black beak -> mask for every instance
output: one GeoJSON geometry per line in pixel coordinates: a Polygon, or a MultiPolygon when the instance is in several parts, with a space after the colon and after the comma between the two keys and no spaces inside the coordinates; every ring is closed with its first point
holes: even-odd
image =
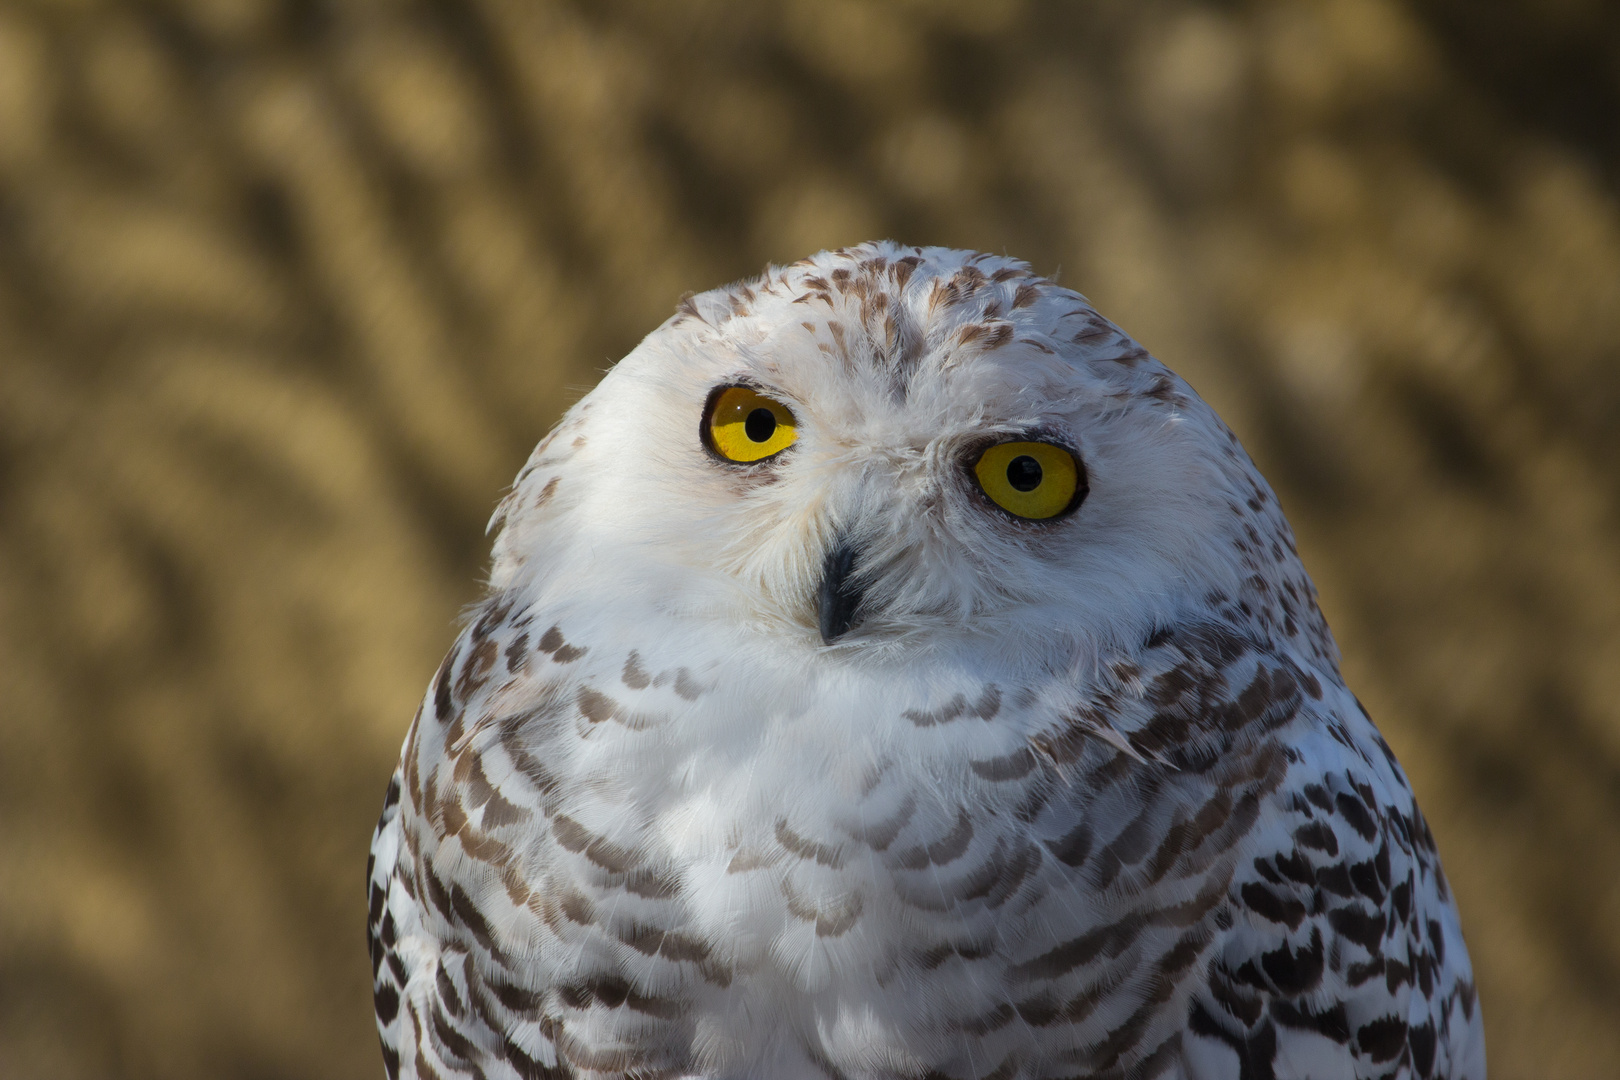
{"type": "Polygon", "coordinates": [[[824,572],[819,594],[819,630],[824,643],[831,644],[850,629],[855,622],[862,597],[860,589],[849,580],[854,569],[856,548],[846,541],[838,540],[828,551],[824,565],[824,572]]]}

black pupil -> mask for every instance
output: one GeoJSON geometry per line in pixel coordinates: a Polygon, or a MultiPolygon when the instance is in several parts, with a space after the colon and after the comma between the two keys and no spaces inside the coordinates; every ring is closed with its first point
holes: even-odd
{"type": "Polygon", "coordinates": [[[1043,475],[1041,466],[1034,458],[1027,455],[1022,455],[1012,459],[1007,468],[1007,480],[1014,489],[1023,492],[1033,491],[1040,483],[1043,475]]]}
{"type": "Polygon", "coordinates": [[[777,426],[777,421],[770,409],[759,407],[750,412],[744,422],[745,433],[749,439],[757,443],[763,443],[769,440],[774,433],[777,426]]]}

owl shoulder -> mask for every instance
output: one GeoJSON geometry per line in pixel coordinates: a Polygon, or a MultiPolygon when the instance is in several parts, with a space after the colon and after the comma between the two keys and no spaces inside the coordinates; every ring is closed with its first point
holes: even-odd
{"type": "Polygon", "coordinates": [[[1433,837],[1392,750],[1336,673],[1226,627],[1192,627],[1167,635],[1144,655],[1143,709],[1125,739],[1136,753],[1168,768],[1168,787],[1207,792],[1212,801],[1231,791],[1245,801],[1243,835],[1233,842],[1225,906],[1215,917],[1224,924],[1202,981],[1189,1001],[1186,1050],[1198,1076],[1381,1076],[1407,1069],[1410,1076],[1482,1076],[1483,1058],[1476,994],[1455,908],[1433,837]]]}

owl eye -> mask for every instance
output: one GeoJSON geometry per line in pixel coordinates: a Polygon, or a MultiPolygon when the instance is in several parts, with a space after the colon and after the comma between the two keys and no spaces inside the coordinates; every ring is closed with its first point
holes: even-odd
{"type": "Polygon", "coordinates": [[[703,441],[712,451],[725,460],[741,463],[753,463],[772,457],[788,447],[797,439],[794,415],[786,406],[746,386],[721,387],[711,396],[702,425],[703,441]]]}
{"type": "Polygon", "coordinates": [[[981,490],[999,507],[1020,518],[1038,520],[1055,518],[1077,507],[1087,491],[1081,468],[1071,451],[1052,443],[1018,440],[995,444],[985,449],[972,468],[981,490]]]}

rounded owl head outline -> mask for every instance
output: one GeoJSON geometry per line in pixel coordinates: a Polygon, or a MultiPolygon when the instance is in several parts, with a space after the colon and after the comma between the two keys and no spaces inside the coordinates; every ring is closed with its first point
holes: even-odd
{"type": "Polygon", "coordinates": [[[499,529],[491,582],[501,589],[522,581],[536,551],[579,575],[609,573],[660,611],[779,637],[822,656],[875,658],[927,647],[986,646],[1054,665],[1149,635],[1195,606],[1214,604],[1336,668],[1338,657],[1274,496],[1230,431],[1192,389],[1075,292],[1039,277],[1019,260],[973,252],[879,242],[823,253],[684,300],[676,313],[614,367],[536,450],[490,525],[499,529]],[[1012,444],[1031,444],[1074,464],[1072,495],[1027,513],[997,497],[1020,495],[1004,469],[998,491],[988,491],[981,462],[1012,444]],[[725,418],[744,456],[716,450],[716,408],[734,395],[754,404],[725,418]],[[748,418],[764,433],[762,409],[773,410],[770,453],[749,456],[748,418]]]}

